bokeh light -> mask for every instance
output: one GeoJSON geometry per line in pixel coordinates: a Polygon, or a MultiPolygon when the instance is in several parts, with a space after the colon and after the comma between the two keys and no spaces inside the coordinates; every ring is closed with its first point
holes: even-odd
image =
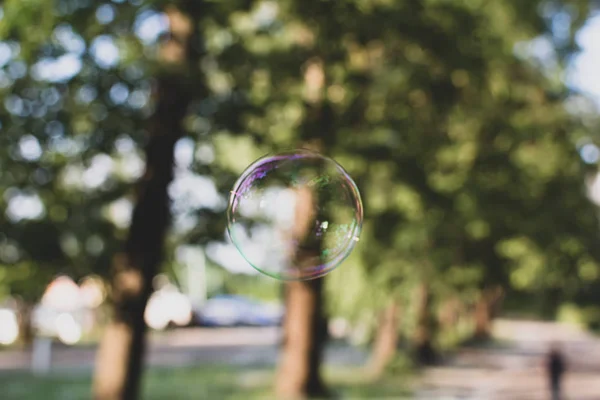
{"type": "Polygon", "coordinates": [[[81,339],[83,334],[81,326],[70,313],[61,313],[56,319],[56,330],[59,340],[65,344],[70,345],[76,344],[81,339]]]}
{"type": "Polygon", "coordinates": [[[0,345],[9,345],[13,343],[17,340],[19,333],[19,329],[17,317],[15,313],[11,310],[5,309],[0,309],[0,345]]]}

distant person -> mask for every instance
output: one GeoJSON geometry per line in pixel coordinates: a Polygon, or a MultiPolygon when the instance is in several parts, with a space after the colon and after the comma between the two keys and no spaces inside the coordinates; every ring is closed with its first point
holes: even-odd
{"type": "Polygon", "coordinates": [[[561,400],[561,383],[566,367],[564,357],[559,348],[557,344],[553,344],[551,347],[547,357],[547,368],[550,385],[552,400],[561,400]]]}

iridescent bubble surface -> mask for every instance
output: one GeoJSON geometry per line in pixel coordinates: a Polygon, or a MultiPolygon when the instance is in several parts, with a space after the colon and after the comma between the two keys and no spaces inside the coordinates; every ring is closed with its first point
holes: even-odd
{"type": "Polygon", "coordinates": [[[234,245],[251,266],[265,274],[280,280],[306,280],[321,277],[335,269],[352,251],[359,240],[363,217],[362,201],[356,184],[341,166],[331,159],[309,150],[297,150],[266,156],[251,164],[239,178],[231,192],[228,210],[228,230],[234,245]]]}

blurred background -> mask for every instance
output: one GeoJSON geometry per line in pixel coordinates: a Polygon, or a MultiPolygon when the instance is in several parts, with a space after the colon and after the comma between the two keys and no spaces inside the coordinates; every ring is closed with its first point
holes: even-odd
{"type": "Polygon", "coordinates": [[[0,391],[2,399],[259,399],[310,397],[451,399],[549,399],[545,355],[552,345],[561,347],[567,365],[563,391],[571,400],[600,397],[600,225],[599,221],[600,189],[600,3],[590,0],[229,0],[220,2],[208,0],[4,0],[0,5],[0,391]],[[266,153],[315,142],[353,176],[363,196],[366,217],[360,243],[342,266],[323,279],[285,284],[255,272],[225,235],[227,199],[235,180],[250,163],[266,153]]]}

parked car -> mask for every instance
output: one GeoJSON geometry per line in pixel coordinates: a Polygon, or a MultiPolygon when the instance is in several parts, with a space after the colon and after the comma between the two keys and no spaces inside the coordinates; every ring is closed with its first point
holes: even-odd
{"type": "Polygon", "coordinates": [[[199,310],[195,312],[198,324],[202,326],[217,327],[248,326],[276,326],[281,324],[283,314],[283,310],[281,306],[255,301],[242,296],[226,295],[221,295],[208,300],[199,310]]]}
{"type": "Polygon", "coordinates": [[[284,308],[281,304],[265,303],[255,302],[251,310],[246,319],[248,325],[257,326],[278,326],[282,323],[284,312],[284,308]]]}

